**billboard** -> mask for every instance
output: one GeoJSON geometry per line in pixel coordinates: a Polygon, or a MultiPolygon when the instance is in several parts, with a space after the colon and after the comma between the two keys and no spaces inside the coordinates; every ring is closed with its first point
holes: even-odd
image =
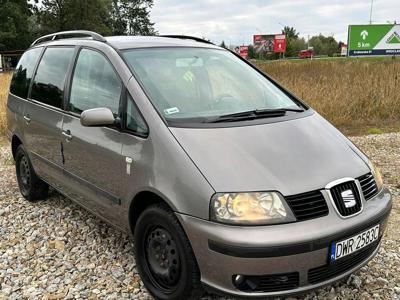
{"type": "Polygon", "coordinates": [[[277,53],[285,53],[286,51],[286,36],[283,34],[279,34],[281,35],[275,35],[274,44],[274,52],[277,53]]]}
{"type": "Polygon", "coordinates": [[[249,50],[248,52],[249,47],[247,46],[240,46],[239,50],[239,54],[242,58],[247,59],[249,58],[249,50]]]}
{"type": "Polygon", "coordinates": [[[254,52],[257,54],[273,53],[274,51],[274,46],[275,34],[271,34],[267,35],[254,35],[254,52]]]}
{"type": "Polygon", "coordinates": [[[348,35],[348,56],[362,56],[385,55],[400,55],[400,24],[383,24],[381,25],[350,25],[348,35]]]}
{"type": "Polygon", "coordinates": [[[254,51],[256,54],[277,53],[285,53],[286,51],[286,36],[283,34],[269,34],[267,35],[254,35],[253,40],[254,47],[254,51]]]}

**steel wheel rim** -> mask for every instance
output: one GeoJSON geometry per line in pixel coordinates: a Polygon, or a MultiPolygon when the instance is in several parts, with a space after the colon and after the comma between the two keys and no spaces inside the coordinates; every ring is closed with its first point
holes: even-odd
{"type": "Polygon", "coordinates": [[[152,227],[147,230],[144,241],[144,248],[146,259],[147,268],[152,282],[157,288],[167,293],[170,293],[174,291],[178,285],[180,277],[181,263],[176,243],[169,232],[164,228],[160,226],[152,227]]]}
{"type": "Polygon", "coordinates": [[[19,168],[19,177],[20,185],[25,193],[30,190],[29,189],[31,182],[31,173],[29,164],[28,160],[25,155],[20,159],[19,168]]]}

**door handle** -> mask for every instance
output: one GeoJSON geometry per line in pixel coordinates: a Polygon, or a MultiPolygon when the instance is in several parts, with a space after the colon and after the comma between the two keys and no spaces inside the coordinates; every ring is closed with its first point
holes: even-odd
{"type": "Polygon", "coordinates": [[[68,142],[72,139],[72,136],[70,130],[66,130],[68,131],[63,131],[62,134],[66,139],[67,143],[68,142]]]}
{"type": "Polygon", "coordinates": [[[30,118],[29,114],[25,115],[23,117],[26,123],[29,124],[31,122],[31,118],[30,118]]]}

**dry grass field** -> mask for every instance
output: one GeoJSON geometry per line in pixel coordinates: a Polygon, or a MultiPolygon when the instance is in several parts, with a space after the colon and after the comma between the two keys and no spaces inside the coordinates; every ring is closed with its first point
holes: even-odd
{"type": "MultiPolygon", "coordinates": [[[[276,79],[296,95],[303,99],[310,105],[335,125],[348,134],[378,133],[382,130],[387,131],[400,131],[400,60],[384,59],[336,59],[332,60],[256,62],[256,64],[264,71],[276,79]]],[[[5,116],[6,101],[11,73],[0,73],[0,135],[4,135],[6,123],[5,116]]]]}
{"type": "Polygon", "coordinates": [[[10,82],[12,76],[12,72],[7,72],[5,73],[0,73],[0,136],[1,136],[5,135],[6,129],[6,108],[7,98],[10,82]]]}
{"type": "Polygon", "coordinates": [[[272,62],[262,62],[256,63],[259,67],[301,98],[335,125],[347,133],[352,134],[373,133],[372,128],[387,130],[396,131],[400,130],[400,59],[333,59],[327,60],[272,62]]]}

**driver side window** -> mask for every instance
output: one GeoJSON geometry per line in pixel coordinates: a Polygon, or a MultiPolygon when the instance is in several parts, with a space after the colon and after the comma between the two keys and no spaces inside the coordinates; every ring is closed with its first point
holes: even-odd
{"type": "Polygon", "coordinates": [[[87,49],[82,49],[79,54],[72,81],[69,109],[71,112],[80,113],[85,110],[94,108],[105,107],[110,109],[115,114],[117,114],[119,106],[122,88],[122,84],[109,61],[100,53],[96,51],[87,49]]]}

